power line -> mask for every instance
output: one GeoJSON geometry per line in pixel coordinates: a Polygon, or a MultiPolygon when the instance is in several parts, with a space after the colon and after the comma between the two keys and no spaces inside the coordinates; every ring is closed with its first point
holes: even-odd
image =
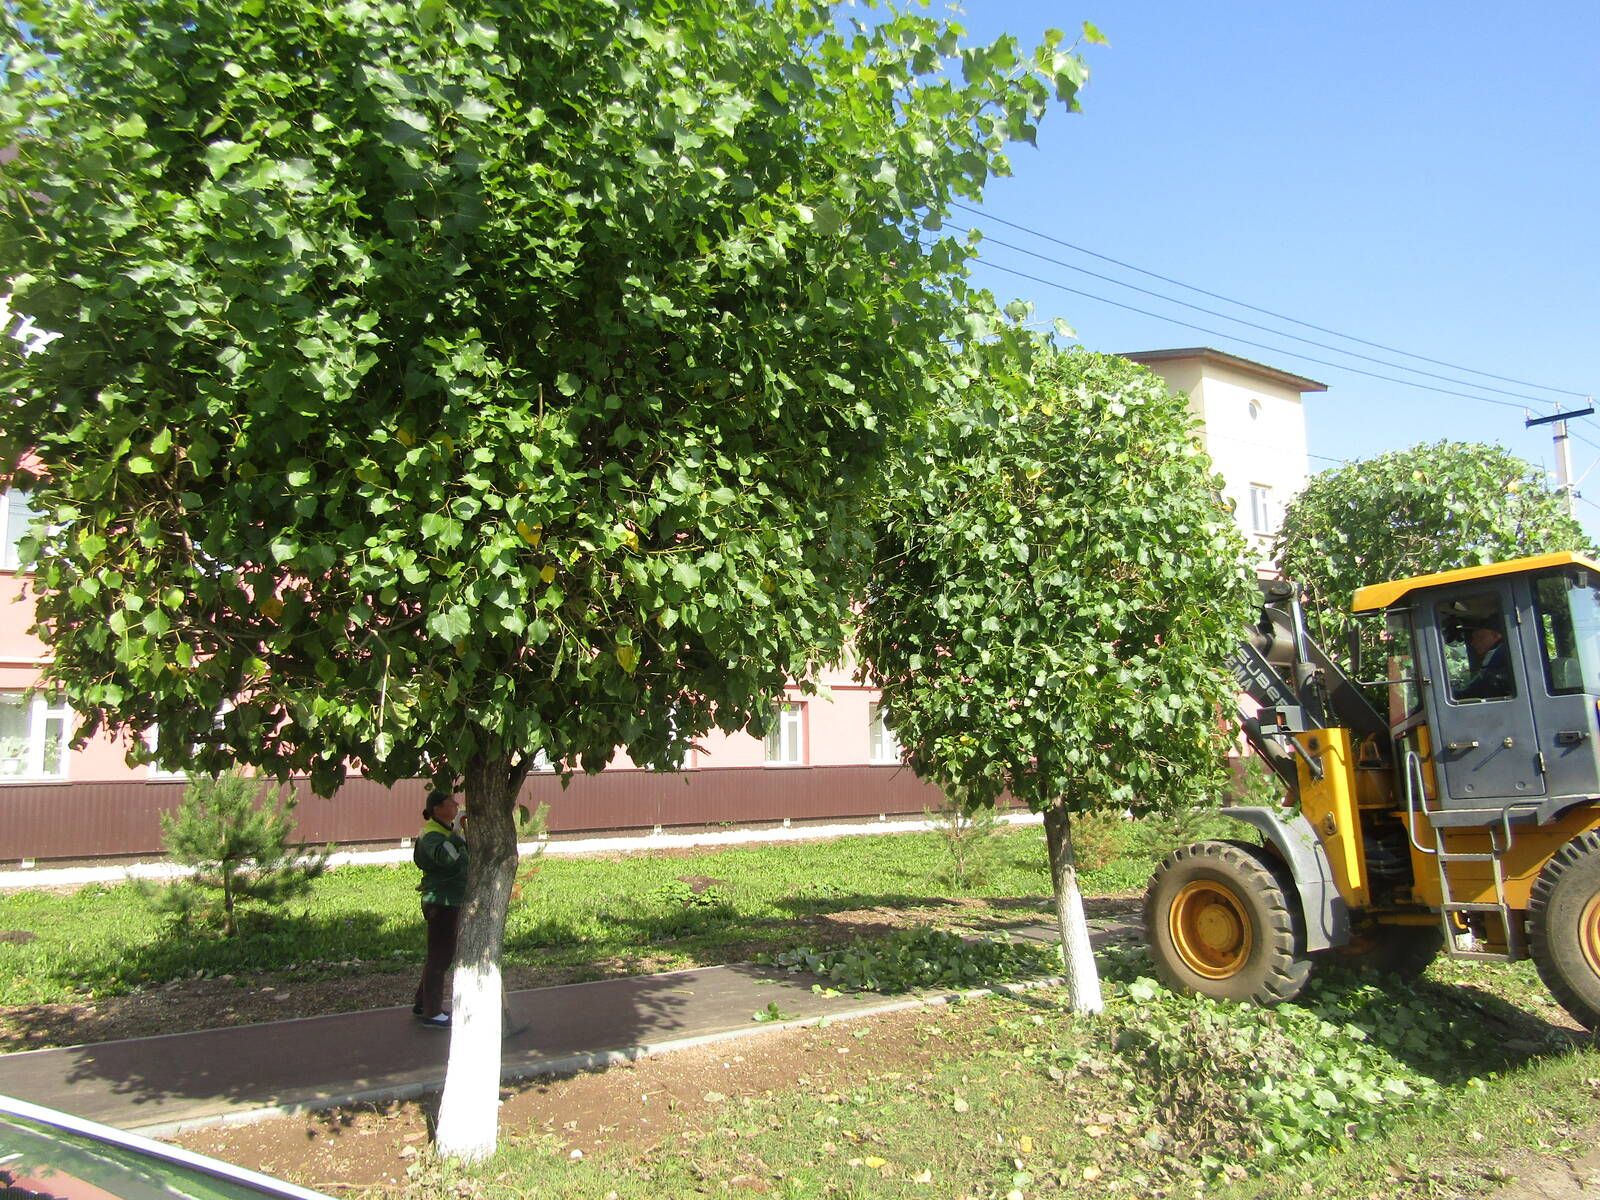
{"type": "Polygon", "coordinates": [[[1270,344],[1262,343],[1120,302],[980,258],[975,260],[981,265],[1072,294],[1210,335],[1339,370],[1442,395],[1457,397],[1525,412],[1526,405],[1479,395],[1460,392],[1369,371],[1344,364],[1325,360],[1270,344]]]}
{"type": "Polygon", "coordinates": [[[987,213],[976,207],[956,200],[954,207],[1075,251],[1132,271],[1217,300],[1319,332],[1391,353],[1502,382],[1573,397],[1587,397],[1588,393],[1550,386],[1495,374],[1426,356],[1348,334],[1241,301],[1134,265],[1029,227],[987,213]]]}
{"type": "MultiPolygon", "coordinates": [[[[1305,337],[1188,302],[1151,289],[1147,289],[984,234],[982,240],[1045,262],[1071,270],[1153,298],[1291,340],[1376,364],[1442,381],[1518,398],[1534,404],[1549,405],[1549,400],[1487,385],[1474,384],[1468,381],[1415,368],[1305,337]]],[[[959,232],[972,232],[967,228],[949,222],[948,227],[959,232]]]]}

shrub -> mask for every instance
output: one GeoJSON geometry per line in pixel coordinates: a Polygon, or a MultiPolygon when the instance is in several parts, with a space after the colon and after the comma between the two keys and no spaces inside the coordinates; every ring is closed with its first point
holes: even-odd
{"type": "Polygon", "coordinates": [[[215,777],[191,776],[179,808],[161,817],[164,844],[169,857],[193,873],[169,885],[147,890],[156,908],[172,915],[181,924],[220,928],[227,938],[238,933],[238,906],[247,903],[275,906],[308,893],[313,880],[324,872],[331,846],[311,851],[289,841],[294,831],[292,813],[298,801],[274,785],[263,790],[260,781],[235,772],[215,777]]]}
{"type": "Polygon", "coordinates": [[[1260,843],[1259,835],[1250,827],[1231,818],[1220,815],[1213,807],[1195,807],[1153,813],[1134,823],[1128,839],[1130,849],[1147,857],[1159,860],[1175,848],[1207,840],[1240,840],[1260,843]]]}
{"type": "Polygon", "coordinates": [[[939,837],[944,856],[943,878],[953,887],[961,889],[982,885],[993,869],[998,848],[994,838],[999,828],[998,815],[991,805],[968,806],[962,800],[947,797],[939,810],[925,810],[923,814],[939,837]]]}
{"type": "Polygon", "coordinates": [[[1119,1013],[1116,1046],[1167,1128],[1187,1130],[1191,1151],[1220,1162],[1241,1154],[1303,1158],[1347,1144],[1352,1137],[1375,1134],[1400,1116],[1434,1111],[1444,1096],[1437,1083],[1389,1054],[1354,1023],[1335,1024],[1298,1005],[1269,1010],[1165,992],[1149,980],[1137,980],[1127,989],[1136,1006],[1119,1013]]]}
{"type": "Polygon", "coordinates": [[[1059,948],[993,938],[967,939],[949,932],[925,928],[898,932],[881,938],[857,939],[842,947],[821,952],[805,946],[778,954],[773,962],[794,972],[808,971],[846,989],[892,993],[928,987],[972,987],[1041,975],[1060,967],[1059,948]]]}
{"type": "Polygon", "coordinates": [[[1101,810],[1093,810],[1073,816],[1072,821],[1072,843],[1077,866],[1080,871],[1101,870],[1108,866],[1123,853],[1132,825],[1126,816],[1121,813],[1101,810]]]}
{"type": "Polygon", "coordinates": [[[520,861],[515,873],[511,896],[511,903],[520,902],[540,871],[541,861],[547,845],[549,808],[547,804],[540,804],[531,811],[525,806],[518,806],[515,812],[515,822],[518,842],[534,842],[534,849],[525,853],[519,851],[520,861]]]}

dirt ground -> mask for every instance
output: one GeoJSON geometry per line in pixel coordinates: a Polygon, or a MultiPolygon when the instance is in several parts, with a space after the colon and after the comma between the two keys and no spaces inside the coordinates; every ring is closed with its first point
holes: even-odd
{"type": "MultiPolygon", "coordinates": [[[[927,1011],[906,1011],[834,1026],[778,1031],[761,1038],[676,1052],[597,1072],[533,1081],[502,1090],[501,1137],[509,1144],[539,1141],[555,1156],[641,1155],[672,1141],[679,1132],[705,1126],[719,1110],[774,1093],[802,1089],[826,1099],[872,1080],[915,1080],[950,1050],[947,1039],[928,1039],[921,1031],[933,1019],[927,1011]]],[[[416,1101],[360,1106],[315,1115],[192,1131],[171,1139],[182,1146],[334,1194],[376,1193],[404,1187],[412,1166],[428,1151],[436,1095],[416,1101]]],[[[1520,1152],[1508,1155],[1502,1167],[1508,1182],[1484,1200],[1593,1200],[1600,1195],[1600,1152],[1597,1148],[1578,1160],[1520,1152]]],[[[1599,1124],[1584,1141],[1593,1146],[1600,1135],[1599,1124]]],[[[936,1018],[948,1026],[954,1015],[947,1009],[936,1018]]]]}
{"type": "MultiPolygon", "coordinates": [[[[702,1121],[717,1108],[796,1087],[827,1095],[874,1076],[899,1078],[916,1073],[949,1047],[918,1037],[918,1026],[929,1021],[927,1012],[908,1011],[830,1027],[778,1031],[760,1038],[680,1051],[597,1072],[530,1082],[502,1090],[501,1128],[507,1140],[548,1139],[554,1153],[565,1155],[646,1149],[702,1121]]],[[[369,1190],[403,1184],[408,1166],[428,1147],[436,1096],[419,1101],[363,1106],[328,1113],[188,1132],[172,1139],[182,1146],[333,1193],[369,1190]]]]}

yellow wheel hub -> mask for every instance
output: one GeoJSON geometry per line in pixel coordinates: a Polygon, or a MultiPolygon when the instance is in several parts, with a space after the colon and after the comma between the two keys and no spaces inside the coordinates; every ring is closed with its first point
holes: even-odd
{"type": "Polygon", "coordinates": [[[1253,947],[1253,926],[1240,898],[1224,884],[1209,880],[1196,880],[1187,884],[1178,892],[1169,909],[1169,929],[1173,945],[1187,967],[1206,979],[1221,980],[1235,976],[1248,961],[1253,947]]]}
{"type": "Polygon", "coordinates": [[[1579,940],[1583,955],[1590,969],[1600,976],[1600,893],[1588,900],[1579,921],[1579,940]]]}

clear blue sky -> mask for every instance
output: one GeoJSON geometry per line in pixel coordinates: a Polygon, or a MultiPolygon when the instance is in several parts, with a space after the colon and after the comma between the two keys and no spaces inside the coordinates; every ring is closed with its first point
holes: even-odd
{"type": "MultiPolygon", "coordinates": [[[[984,208],[992,215],[1232,298],[1399,349],[1533,383],[1600,395],[1600,2],[1557,0],[1520,7],[1443,2],[1306,4],[1257,2],[972,0],[963,20],[975,38],[1013,31],[1028,43],[1051,25],[1074,32],[1089,18],[1111,43],[1083,48],[1093,71],[1080,114],[1050,113],[1036,149],[1016,147],[1013,177],[992,183],[984,208]]],[[[1483,389],[1495,387],[1581,408],[1583,401],[1417,361],[1238,309],[974,217],[989,235],[1062,261],[1323,342],[1465,381],[1451,384],[1333,353],[1156,300],[988,242],[984,256],[997,264],[1274,347],[1267,348],[1184,328],[980,266],[974,276],[998,296],[1031,299],[1041,317],[1065,317],[1086,346],[1107,351],[1209,344],[1328,383],[1329,391],[1306,398],[1313,468],[1445,437],[1495,442],[1553,469],[1550,429],[1524,431],[1522,401],[1483,389]],[[1296,353],[1509,402],[1509,408],[1416,390],[1294,357],[1296,353]]],[[[1573,466],[1586,495],[1577,512],[1593,536],[1600,531],[1600,418],[1572,421],[1573,466]]]]}

